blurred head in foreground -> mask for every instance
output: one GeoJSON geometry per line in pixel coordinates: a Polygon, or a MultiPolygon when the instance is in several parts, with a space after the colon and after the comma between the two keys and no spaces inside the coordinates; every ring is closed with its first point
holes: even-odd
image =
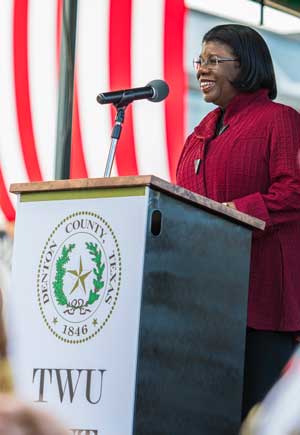
{"type": "Polygon", "coordinates": [[[0,289],[0,393],[11,393],[13,390],[13,377],[11,368],[7,354],[7,340],[5,326],[3,311],[3,297],[1,287],[0,289]]]}
{"type": "Polygon", "coordinates": [[[300,384],[300,345],[296,350],[286,366],[281,377],[268,393],[262,403],[258,404],[250,411],[241,428],[240,435],[300,435],[300,404],[299,400],[300,384]]]}
{"type": "Polygon", "coordinates": [[[12,395],[4,394],[0,394],[0,435],[69,435],[69,431],[64,428],[54,417],[42,411],[36,409],[31,405],[23,403],[12,395]]]}

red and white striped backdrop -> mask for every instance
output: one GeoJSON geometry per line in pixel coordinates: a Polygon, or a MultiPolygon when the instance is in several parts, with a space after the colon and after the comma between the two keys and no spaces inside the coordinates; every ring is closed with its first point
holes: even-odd
{"type": "MultiPolygon", "coordinates": [[[[71,178],[103,176],[110,140],[110,136],[114,114],[109,107],[97,105],[96,96],[98,92],[146,85],[150,80],[161,78],[167,81],[170,87],[170,96],[162,103],[156,104],[145,101],[136,102],[127,109],[125,122],[114,166],[114,174],[125,175],[153,173],[165,179],[174,180],[176,165],[185,134],[186,100],[187,82],[183,66],[184,60],[185,8],[183,0],[78,0],[77,42],[73,120],[71,171],[71,178]]],[[[54,179],[54,170],[58,89],[59,53],[62,0],[1,0],[0,5],[0,220],[13,220],[15,216],[15,199],[8,191],[10,183],[54,179]]]]}

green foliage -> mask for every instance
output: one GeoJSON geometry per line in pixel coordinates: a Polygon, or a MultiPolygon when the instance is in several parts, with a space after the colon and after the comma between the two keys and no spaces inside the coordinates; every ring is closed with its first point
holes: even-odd
{"type": "Polygon", "coordinates": [[[53,283],[54,293],[58,304],[61,305],[67,305],[68,301],[63,290],[63,283],[66,272],[66,270],[64,266],[68,263],[70,259],[69,255],[72,250],[74,249],[75,245],[76,244],[71,244],[67,247],[64,245],[62,249],[62,254],[58,259],[56,262],[56,273],[55,280],[53,283]]]}
{"type": "Polygon", "coordinates": [[[100,290],[104,287],[104,281],[102,281],[102,277],[105,267],[105,263],[101,264],[102,254],[100,248],[98,251],[98,247],[96,243],[95,244],[91,243],[86,243],[86,246],[92,258],[92,260],[95,264],[95,267],[93,269],[94,276],[95,278],[93,280],[94,290],[90,290],[89,294],[89,298],[87,302],[88,305],[92,305],[93,303],[99,299],[99,294],[100,290]]]}
{"type": "MultiPolygon", "coordinates": [[[[66,273],[66,269],[65,267],[70,260],[69,253],[75,248],[75,244],[71,244],[67,246],[65,245],[63,246],[61,255],[56,262],[56,272],[55,279],[53,283],[54,292],[57,303],[62,306],[69,305],[69,303],[63,289],[64,285],[64,278],[66,273]]],[[[93,281],[94,289],[89,291],[89,298],[85,305],[91,305],[98,300],[100,296],[99,294],[100,290],[104,287],[104,280],[103,282],[102,277],[105,267],[104,263],[101,264],[102,254],[101,249],[99,249],[97,244],[90,243],[86,243],[87,249],[92,258],[92,260],[95,264],[93,271],[94,277],[93,281]]]]}

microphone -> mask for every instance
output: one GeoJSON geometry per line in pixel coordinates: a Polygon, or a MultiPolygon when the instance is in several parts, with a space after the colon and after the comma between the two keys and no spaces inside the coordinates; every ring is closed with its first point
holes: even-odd
{"type": "Polygon", "coordinates": [[[101,93],[96,98],[98,103],[103,104],[107,104],[111,103],[118,106],[127,105],[135,100],[146,99],[153,102],[159,102],[163,100],[168,96],[169,92],[169,86],[165,81],[157,79],[159,80],[154,80],[148,83],[145,87],[141,87],[128,89],[109,92],[101,93]]]}

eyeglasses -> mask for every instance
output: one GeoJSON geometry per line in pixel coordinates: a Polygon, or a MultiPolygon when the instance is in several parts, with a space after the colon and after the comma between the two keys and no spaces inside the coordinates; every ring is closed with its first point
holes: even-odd
{"type": "Polygon", "coordinates": [[[221,57],[214,56],[210,57],[204,61],[201,57],[197,57],[193,58],[193,65],[196,72],[198,72],[201,67],[204,67],[208,69],[214,69],[218,67],[219,63],[221,63],[231,61],[238,61],[238,59],[237,58],[233,58],[221,57]]]}

